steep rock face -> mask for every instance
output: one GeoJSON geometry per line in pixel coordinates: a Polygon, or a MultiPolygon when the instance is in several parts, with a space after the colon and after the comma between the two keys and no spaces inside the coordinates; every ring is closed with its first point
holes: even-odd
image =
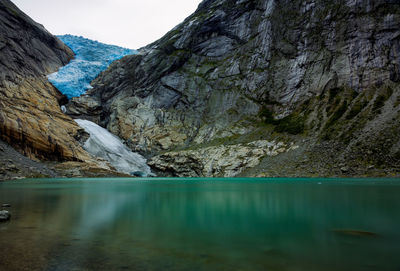
{"type": "Polygon", "coordinates": [[[59,40],[52,35],[41,25],[35,22],[20,10],[9,0],[4,0],[0,2],[0,34],[0,46],[1,52],[0,59],[1,67],[0,82],[5,85],[4,81],[14,82],[22,74],[26,77],[37,77],[51,72],[68,63],[73,56],[72,51],[59,40]]]}
{"type": "MultiPolygon", "coordinates": [[[[193,145],[201,149],[203,144],[214,142],[224,144],[234,137],[253,137],[255,132],[259,133],[259,137],[271,140],[284,134],[298,134],[323,140],[340,141],[346,147],[337,153],[337,159],[384,165],[398,169],[400,156],[400,93],[399,89],[400,73],[400,4],[394,0],[341,0],[337,1],[317,0],[276,1],[272,0],[205,0],[199,6],[196,12],[158,41],[140,50],[140,55],[126,57],[112,65],[93,82],[94,88],[85,96],[73,101],[70,108],[96,121],[127,141],[133,149],[157,154],[164,151],[180,150],[193,145]],[[267,125],[265,132],[259,130],[260,125],[267,125]],[[275,132],[269,132],[272,126],[275,132]]],[[[286,138],[287,142],[299,140],[298,136],[286,138]]]]}
{"type": "Polygon", "coordinates": [[[22,12],[11,1],[3,0],[0,3],[0,137],[25,155],[31,158],[55,160],[71,160],[82,161],[90,159],[89,155],[81,148],[77,140],[80,135],[81,129],[72,119],[61,112],[59,102],[64,98],[47,80],[46,75],[57,70],[61,66],[65,65],[73,56],[73,52],[59,40],[48,32],[39,24],[35,22],[22,12]]]}

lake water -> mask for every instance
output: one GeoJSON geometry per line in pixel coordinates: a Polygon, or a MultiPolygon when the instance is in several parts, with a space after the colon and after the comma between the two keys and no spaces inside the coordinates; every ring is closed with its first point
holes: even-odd
{"type": "Polygon", "coordinates": [[[0,204],[11,203],[12,220],[0,225],[0,270],[273,270],[328,270],[400,270],[400,180],[371,179],[367,180],[313,179],[86,179],[50,179],[46,180],[29,180],[0,183],[0,204]]]}

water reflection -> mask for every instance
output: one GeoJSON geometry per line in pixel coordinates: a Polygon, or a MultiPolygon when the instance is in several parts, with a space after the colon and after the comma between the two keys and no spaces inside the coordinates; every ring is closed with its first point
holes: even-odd
{"type": "Polygon", "coordinates": [[[399,270],[400,236],[397,228],[400,224],[399,199],[400,186],[395,183],[358,183],[319,182],[258,182],[246,180],[233,182],[173,181],[136,182],[124,180],[90,181],[83,180],[30,183],[0,184],[0,202],[12,203],[13,219],[10,223],[0,225],[0,268],[30,266],[30,270],[93,270],[127,269],[136,270],[343,270],[399,270]],[[368,231],[374,234],[356,234],[368,231]]]}

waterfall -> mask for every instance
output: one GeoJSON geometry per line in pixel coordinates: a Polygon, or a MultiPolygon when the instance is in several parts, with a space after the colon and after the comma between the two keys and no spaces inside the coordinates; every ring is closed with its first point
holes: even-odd
{"type": "Polygon", "coordinates": [[[107,130],[88,120],[77,119],[75,120],[80,127],[91,135],[84,145],[84,149],[94,156],[105,159],[120,172],[131,174],[146,176],[152,176],[150,168],[146,163],[146,159],[139,154],[132,152],[129,148],[124,145],[118,137],[112,134],[107,130]]]}

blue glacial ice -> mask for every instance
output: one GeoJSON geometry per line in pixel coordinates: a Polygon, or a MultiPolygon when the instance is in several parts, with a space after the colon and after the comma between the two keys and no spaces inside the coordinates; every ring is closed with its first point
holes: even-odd
{"type": "Polygon", "coordinates": [[[102,71],[106,70],[111,63],[127,55],[135,54],[139,53],[136,50],[128,49],[112,45],[105,44],[92,40],[81,37],[70,35],[57,36],[62,41],[69,47],[72,49],[76,56],[69,64],[59,69],[59,71],[48,76],[49,81],[66,96],[70,99],[81,95],[91,88],[90,82],[98,76],[102,71]]]}

